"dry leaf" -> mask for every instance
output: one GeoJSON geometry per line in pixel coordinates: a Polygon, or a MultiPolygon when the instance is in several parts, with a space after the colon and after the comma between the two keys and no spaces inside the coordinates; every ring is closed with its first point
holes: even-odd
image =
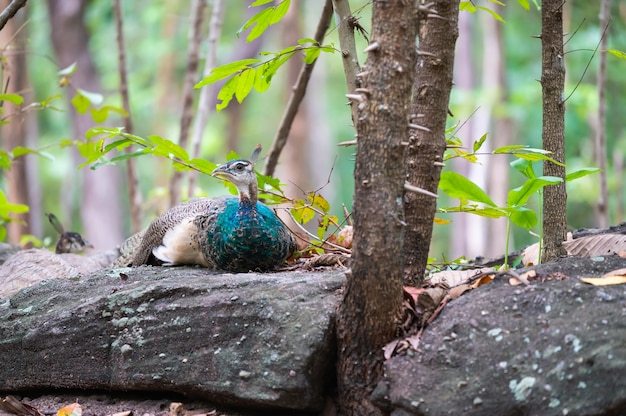
{"type": "Polygon", "coordinates": [[[604,278],[612,276],[626,276],[626,268],[620,268],[622,269],[617,269],[607,273],[606,274],[602,276],[604,278]]]}
{"type": "Polygon", "coordinates": [[[77,403],[73,403],[62,408],[57,412],[57,416],[81,416],[82,414],[82,410],[81,406],[77,403]]]}
{"type": "MultiPolygon", "coordinates": [[[[521,278],[524,279],[529,282],[535,279],[537,275],[535,270],[530,270],[520,275],[521,278]]],[[[511,286],[515,286],[523,284],[521,283],[523,282],[514,277],[510,277],[509,279],[509,283],[511,286]]]]}
{"type": "Polygon", "coordinates": [[[389,359],[391,358],[396,347],[400,341],[400,339],[395,339],[387,344],[383,347],[384,357],[385,359],[389,359]]]}
{"type": "Polygon", "coordinates": [[[522,253],[522,264],[525,266],[530,266],[534,265],[538,263],[539,253],[539,243],[535,243],[525,248],[522,253]]]}
{"type": "Polygon", "coordinates": [[[476,288],[482,285],[492,282],[494,279],[494,275],[492,274],[488,274],[481,277],[471,284],[471,288],[476,288]]]}
{"type": "Polygon", "coordinates": [[[23,416],[44,416],[39,410],[32,406],[21,402],[12,396],[6,396],[0,403],[0,411],[5,411],[11,414],[23,416]]]}
{"type": "Polygon", "coordinates": [[[344,226],[338,234],[338,245],[348,249],[352,248],[353,234],[353,227],[348,225],[349,226],[344,226]]]}
{"type": "Polygon", "coordinates": [[[435,273],[432,274],[428,282],[432,284],[440,284],[445,282],[450,288],[470,282],[473,277],[481,273],[493,273],[495,276],[496,270],[493,268],[479,268],[481,269],[461,270],[447,270],[435,273]]]}
{"type": "Polygon", "coordinates": [[[613,255],[621,251],[626,251],[626,235],[622,234],[598,234],[579,238],[571,241],[567,241],[563,243],[563,247],[565,247],[569,255],[584,257],[591,257],[613,255]]]}
{"type": "Polygon", "coordinates": [[[132,411],[123,411],[125,412],[120,412],[109,415],[110,416],[130,416],[132,413],[132,411]]]}
{"type": "Polygon", "coordinates": [[[595,286],[601,286],[621,284],[626,284],[626,276],[615,276],[611,275],[611,276],[596,278],[580,278],[580,280],[586,283],[591,284],[595,286]]]}
{"type": "Polygon", "coordinates": [[[471,284],[467,283],[466,284],[460,285],[450,289],[449,294],[451,300],[455,299],[459,297],[464,293],[469,290],[473,288],[471,284]]]}

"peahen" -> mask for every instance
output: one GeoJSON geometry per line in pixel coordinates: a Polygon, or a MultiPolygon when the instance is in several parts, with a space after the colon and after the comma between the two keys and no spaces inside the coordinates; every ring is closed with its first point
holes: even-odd
{"type": "Polygon", "coordinates": [[[198,198],[174,206],[152,221],[147,229],[139,247],[135,252],[132,265],[153,264],[176,265],[199,265],[233,272],[266,271],[280,265],[296,251],[296,242],[294,236],[269,207],[257,200],[258,188],[254,167],[254,163],[262,148],[258,145],[249,160],[233,160],[219,166],[212,172],[212,176],[231,182],[238,188],[239,197],[198,198]]]}

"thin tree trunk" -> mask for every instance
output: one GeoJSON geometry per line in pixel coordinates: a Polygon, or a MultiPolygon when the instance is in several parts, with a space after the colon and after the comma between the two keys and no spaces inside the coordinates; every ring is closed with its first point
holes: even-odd
{"type": "Polygon", "coordinates": [[[362,83],[364,89],[358,104],[359,115],[357,124],[358,140],[355,174],[353,266],[347,277],[344,298],[339,307],[337,322],[338,348],[338,388],[341,413],[350,416],[383,414],[370,402],[370,394],[382,374],[382,347],[395,336],[402,303],[402,287],[404,232],[405,228],[403,200],[405,177],[404,142],[408,138],[409,106],[414,75],[415,41],[417,30],[417,14],[412,2],[392,0],[383,2],[374,2],[372,8],[372,33],[362,83]]]}
{"type": "MultiPolygon", "coordinates": [[[[606,228],[609,224],[608,197],[607,172],[606,124],[606,111],[607,105],[606,101],[607,57],[607,53],[600,53],[599,58],[599,66],[597,80],[598,106],[595,140],[595,150],[596,166],[602,170],[599,172],[600,192],[596,207],[597,226],[600,228],[606,228]]],[[[603,51],[607,49],[608,41],[608,31],[610,7],[611,0],[601,0],[599,18],[599,23],[602,35],[599,48],[603,51]]]]}
{"type": "MultiPolygon", "coordinates": [[[[14,17],[17,12],[23,7],[25,7],[27,0],[13,0],[5,6],[3,10],[0,14],[0,30],[2,30],[10,19],[14,17]]],[[[2,2],[5,3],[7,2],[2,2]]]]}
{"type": "MultiPolygon", "coordinates": [[[[115,247],[125,238],[122,230],[123,214],[120,201],[121,176],[118,168],[105,166],[94,171],[89,169],[82,169],[82,178],[80,215],[82,222],[83,235],[99,250],[115,247]]],[[[61,68],[66,67],[76,61],[78,69],[72,77],[72,85],[90,91],[100,92],[102,90],[97,72],[88,47],[89,33],[83,19],[88,0],[48,0],[48,6],[51,30],[51,39],[61,68]]],[[[71,95],[68,90],[67,99],[72,125],[73,138],[84,141],[85,132],[94,125],[89,114],[79,115],[70,103],[71,95]]],[[[76,166],[81,159],[75,152],[76,166]]],[[[64,189],[63,196],[68,196],[64,189]]],[[[66,216],[74,214],[67,212],[66,216]]]]}
{"type": "MultiPolygon", "coordinates": [[[[118,53],[118,63],[120,78],[120,93],[122,98],[123,106],[128,115],[124,119],[125,132],[134,134],[128,89],[128,85],[126,59],[126,51],[124,38],[123,21],[123,14],[121,8],[121,0],[114,0],[114,13],[116,22],[116,26],[118,53]]],[[[142,227],[141,211],[142,205],[142,198],[139,187],[136,169],[136,162],[132,157],[126,161],[127,173],[127,183],[129,195],[131,218],[131,232],[134,234],[140,231],[142,227]]],[[[130,147],[126,149],[127,154],[132,151],[130,147]]]]}
{"type": "MultiPolygon", "coordinates": [[[[188,143],[189,133],[193,119],[194,86],[198,79],[199,53],[200,45],[202,38],[202,29],[204,17],[204,12],[207,5],[206,0],[194,0],[192,4],[190,17],[193,22],[189,37],[189,44],[187,54],[187,67],[183,87],[181,116],[180,121],[179,144],[183,149],[187,149],[188,143]]],[[[180,202],[182,176],[181,171],[175,170],[170,181],[170,206],[174,206],[180,202]]]]}
{"type": "MultiPolygon", "coordinates": [[[[346,80],[348,94],[353,94],[357,87],[357,74],[360,70],[354,35],[354,27],[352,23],[353,18],[348,0],[332,0],[333,7],[338,17],[338,35],[344,71],[344,75],[346,80]]],[[[357,105],[351,101],[351,111],[353,124],[356,129],[357,105]]]]}
{"type": "MultiPolygon", "coordinates": [[[[432,3],[432,8],[442,18],[426,17],[420,20],[417,66],[411,66],[416,73],[411,110],[412,123],[426,128],[411,128],[407,156],[407,177],[409,183],[433,193],[437,192],[443,157],[446,145],[445,138],[446,119],[453,74],[454,48],[458,33],[458,24],[459,0],[437,0],[432,3]]],[[[407,193],[404,195],[407,229],[405,240],[405,270],[404,277],[407,284],[418,285],[422,283],[427,262],[437,201],[432,197],[416,193],[407,193]]]]}
{"type": "MultiPolygon", "coordinates": [[[[22,15],[8,21],[4,29],[0,34],[0,40],[4,46],[2,68],[2,92],[26,95],[25,99],[28,103],[31,94],[26,94],[28,85],[26,56],[23,52],[26,48],[27,34],[24,27],[17,33],[25,20],[22,15]]],[[[27,135],[26,122],[27,114],[20,108],[7,101],[3,101],[3,118],[10,123],[1,126],[0,131],[3,147],[7,152],[18,146],[26,147],[26,139],[27,135]]],[[[28,174],[27,163],[32,162],[27,156],[16,159],[12,164],[10,170],[2,172],[5,177],[8,202],[18,204],[31,205],[28,190],[28,174]]],[[[11,222],[7,225],[8,241],[18,245],[23,235],[32,233],[30,225],[32,213],[11,215],[21,220],[11,222]]],[[[2,7],[7,7],[7,1],[3,0],[2,7]]]]}
{"type": "MultiPolygon", "coordinates": [[[[542,137],[544,149],[552,152],[552,158],[561,163],[565,164],[565,148],[564,125],[565,105],[563,97],[564,91],[565,69],[563,50],[563,0],[543,0],[541,9],[542,17],[542,75],[541,79],[543,108],[543,120],[542,137]]],[[[543,210],[544,214],[543,223],[543,239],[542,262],[551,261],[566,253],[561,243],[566,240],[566,190],[564,181],[560,184],[544,188],[543,210]]],[[[565,167],[545,160],[543,167],[543,175],[565,178],[565,167]]]]}
{"type": "MultiPolygon", "coordinates": [[[[223,7],[224,0],[215,0],[213,3],[207,39],[207,48],[205,66],[203,73],[203,78],[209,76],[212,69],[217,66],[217,49],[223,22],[223,7]]],[[[200,155],[201,141],[206,127],[208,118],[212,111],[210,94],[213,90],[209,86],[201,89],[198,102],[197,114],[195,120],[191,148],[192,146],[191,157],[197,159],[200,155]]],[[[196,183],[198,175],[198,171],[190,170],[188,174],[188,198],[192,198],[195,194],[196,183]]]]}
{"type": "MultiPolygon", "coordinates": [[[[280,155],[287,141],[291,127],[297,113],[299,106],[303,99],[313,69],[317,60],[309,64],[305,62],[301,69],[288,102],[270,150],[264,171],[265,175],[273,176],[280,155]]],[[[314,37],[317,42],[321,43],[329,26],[332,15],[332,7],[331,0],[326,0],[314,37]]]]}

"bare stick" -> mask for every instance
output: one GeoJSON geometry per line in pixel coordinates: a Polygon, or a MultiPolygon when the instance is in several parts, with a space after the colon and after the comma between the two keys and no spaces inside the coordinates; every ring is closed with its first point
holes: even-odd
{"type": "MultiPolygon", "coordinates": [[[[114,12],[116,24],[116,29],[118,52],[118,68],[120,79],[120,93],[122,98],[123,106],[127,114],[124,120],[124,127],[126,132],[130,134],[134,133],[133,128],[128,90],[128,82],[126,64],[126,54],[123,27],[123,15],[121,9],[121,0],[114,0],[114,12]]],[[[135,158],[129,158],[127,161],[127,177],[131,217],[131,232],[134,234],[140,231],[142,221],[141,214],[142,196],[138,184],[138,178],[136,170],[135,158]]],[[[126,147],[126,153],[131,153],[131,147],[126,147]]]]}
{"type": "MultiPolygon", "coordinates": [[[[206,60],[203,77],[208,77],[217,64],[217,50],[218,42],[220,38],[223,21],[223,4],[224,0],[214,0],[213,4],[211,17],[208,30],[206,60]]],[[[192,138],[192,158],[198,158],[200,155],[200,146],[208,118],[212,111],[211,102],[212,99],[210,95],[212,91],[210,88],[203,88],[200,93],[198,105],[197,114],[194,125],[194,130],[192,138]]],[[[198,173],[193,170],[188,172],[188,197],[191,198],[195,195],[195,190],[198,173]]]]}
{"type": "MultiPolygon", "coordinates": [[[[264,172],[265,175],[272,176],[275,170],[280,154],[286,143],[290,129],[300,104],[304,96],[316,60],[309,64],[304,64],[301,70],[286,108],[278,130],[269,153],[264,172]]],[[[315,34],[314,39],[317,43],[322,43],[325,34],[330,24],[332,13],[332,7],[331,0],[326,0],[315,34]]]]}
{"type": "MultiPolygon", "coordinates": [[[[357,75],[360,71],[360,66],[358,61],[358,57],[356,49],[354,33],[354,27],[351,23],[353,18],[348,0],[334,0],[332,1],[335,12],[339,16],[338,31],[338,37],[342,55],[342,59],[348,94],[354,93],[357,86],[357,75]]],[[[356,126],[357,105],[350,104],[351,108],[353,125],[356,126]]]]}
{"type": "Polygon", "coordinates": [[[0,14],[0,30],[2,30],[8,21],[15,16],[19,9],[25,6],[28,0],[12,0],[6,8],[0,14]]]}
{"type": "MultiPolygon", "coordinates": [[[[202,26],[204,15],[204,11],[207,5],[206,0],[194,0],[191,9],[191,17],[193,24],[189,37],[189,43],[187,53],[187,68],[183,86],[182,105],[179,138],[179,145],[183,148],[187,148],[190,128],[193,118],[193,93],[198,74],[200,44],[202,39],[202,26]]],[[[170,183],[170,207],[179,202],[181,191],[182,172],[177,170],[173,174],[170,183]]]]}

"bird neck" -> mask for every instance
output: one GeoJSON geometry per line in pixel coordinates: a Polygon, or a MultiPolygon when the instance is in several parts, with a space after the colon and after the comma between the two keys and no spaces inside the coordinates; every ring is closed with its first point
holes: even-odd
{"type": "Polygon", "coordinates": [[[239,189],[240,204],[245,205],[255,206],[258,199],[258,187],[256,182],[252,182],[246,189],[239,189]]]}

